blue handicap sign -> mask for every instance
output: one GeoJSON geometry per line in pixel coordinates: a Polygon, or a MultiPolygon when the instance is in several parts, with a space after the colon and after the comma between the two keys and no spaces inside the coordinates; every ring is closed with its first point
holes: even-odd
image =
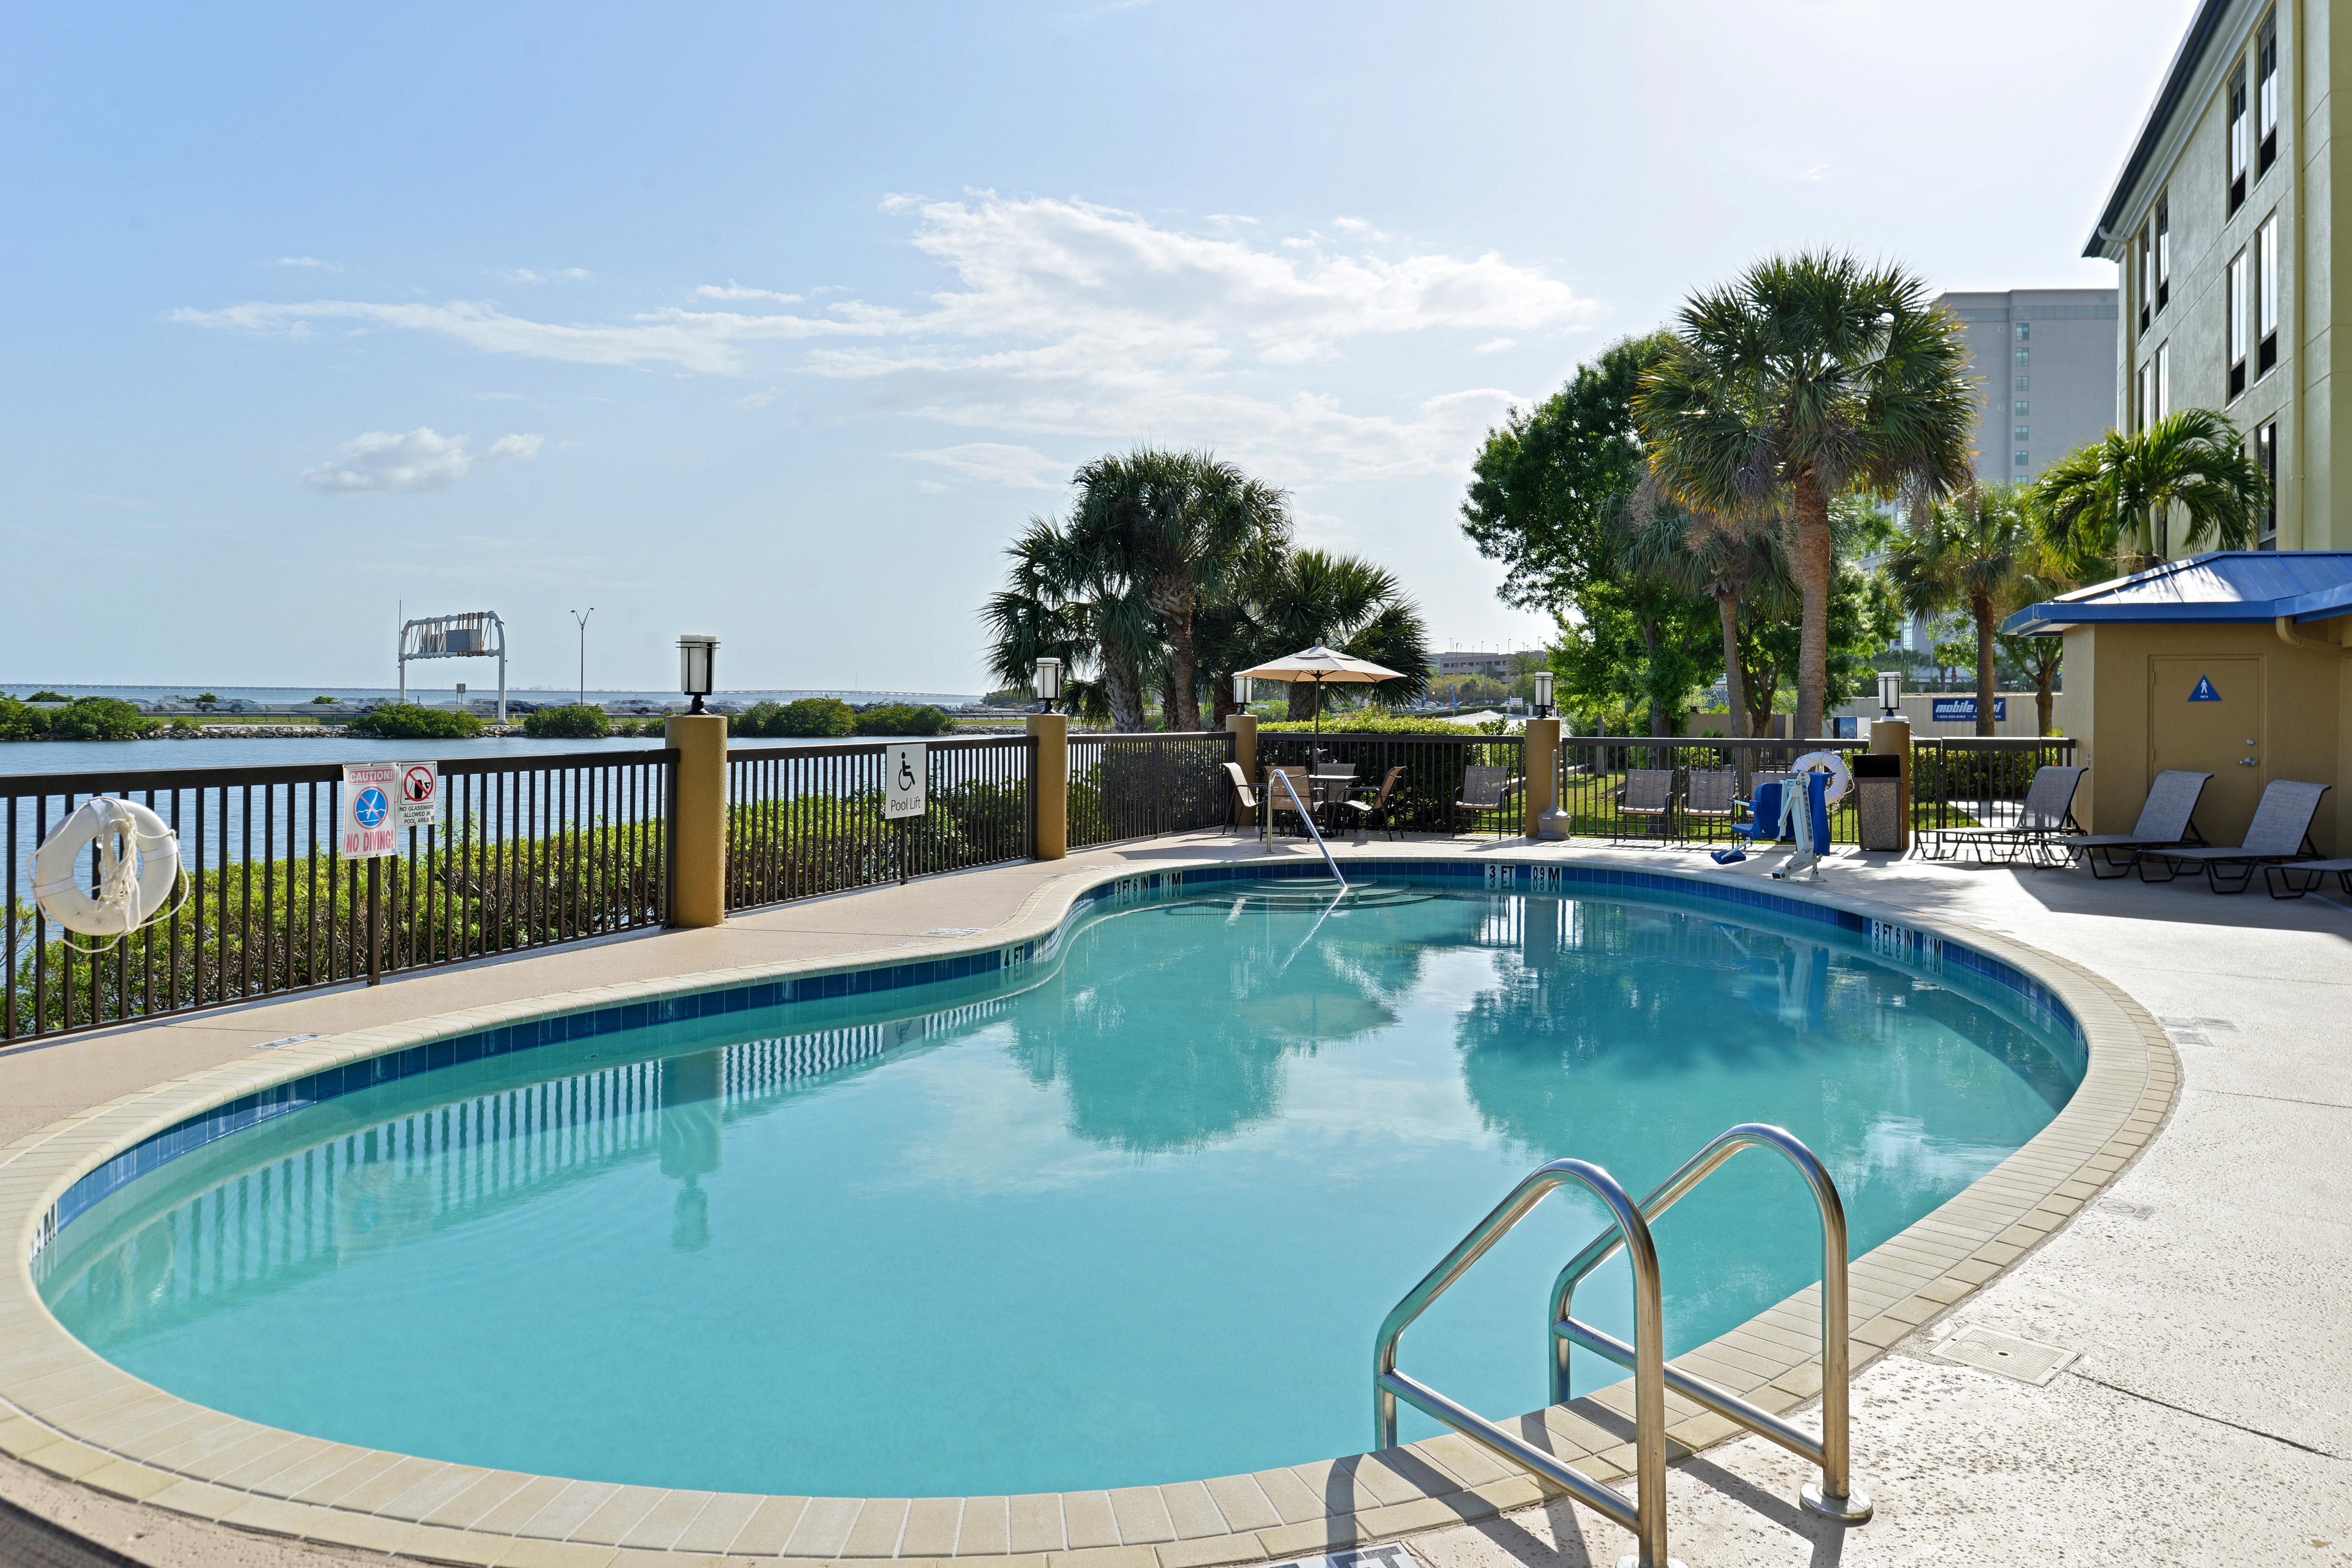
{"type": "Polygon", "coordinates": [[[390,810],[388,799],[381,789],[372,787],[360,794],[353,805],[353,816],[362,827],[373,828],[383,821],[390,810]]]}
{"type": "Polygon", "coordinates": [[[2200,676],[2188,700],[2193,702],[2216,702],[2221,700],[2209,678],[2200,676]]]}

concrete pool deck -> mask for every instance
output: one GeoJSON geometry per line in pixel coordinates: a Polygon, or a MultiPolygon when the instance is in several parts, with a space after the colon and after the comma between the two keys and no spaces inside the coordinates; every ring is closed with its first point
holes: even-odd
{"type": "MultiPolygon", "coordinates": [[[[1755,1438],[1720,1444],[1675,1468],[1675,1552],[1685,1563],[2124,1561],[2202,1563],[2252,1553],[2294,1561],[2352,1562],[2352,1336],[2337,1300],[2352,1262],[2352,1073],[2342,1007],[2352,914],[2324,903],[2215,898],[2192,886],[2093,881],[2082,873],[1979,870],[1846,855],[1821,889],[1834,901],[1986,933],[1979,946],[2040,948],[2136,1023],[2147,1081],[2111,1118],[2122,1142],[2082,1152],[2076,1180],[2053,1180],[1997,1229],[1864,1303],[1865,1267],[1856,1264],[1856,1357],[1886,1352],[1855,1380],[1857,1481],[1878,1500],[1878,1520],[1853,1532],[1812,1524],[1792,1506],[1800,1463],[1755,1438]],[[1937,1358],[1935,1347],[1960,1327],[1990,1328],[2080,1353],[2053,1382],[2028,1384],[1937,1358]],[[2173,1100],[2172,1051],[2126,997],[2170,1023],[2185,1080],[2173,1100]],[[2168,1103],[2172,1121],[2128,1169],[2168,1103]],[[2106,1209],[2081,1206],[2108,1179],[2106,1209]]],[[[1210,835],[1158,840],[778,908],[715,929],[619,940],[147,1026],[0,1050],[0,1147],[112,1100],[224,1066],[251,1069],[253,1045],[294,1034],[391,1033],[408,1021],[720,970],[909,957],[1008,935],[1104,875],[1261,853],[1251,840],[1210,835]]],[[[1411,1549],[1433,1564],[1614,1561],[1627,1537],[1591,1515],[1537,1501],[1534,1484],[1448,1438],[1427,1449],[1427,1478],[1381,1466],[1298,1466],[1288,1481],[1257,1479],[1254,1496],[1193,1484],[1107,1499],[1108,1524],[1021,1519],[1018,1499],[971,1534],[898,1501],[892,1542],[877,1551],[883,1512],[812,1533],[797,1551],[817,1556],[1058,1555],[1072,1568],[1180,1568],[1320,1550],[1325,1543],[1412,1532],[1411,1549]]],[[[795,1548],[793,1537],[717,1540],[685,1519],[658,1549],[656,1518],[716,1506],[698,1493],[650,1499],[632,1520],[486,1539],[388,1494],[324,1547],[206,1522],[207,1514],[268,1531],[295,1522],[283,1491],[244,1493],[103,1448],[0,1409],[0,1496],[139,1561],[178,1563],[340,1560],[366,1547],[462,1563],[678,1563],[795,1548]]],[[[1693,872],[1706,863],[1690,852],[1434,839],[1340,852],[1551,859],[1693,872]]],[[[371,1501],[389,1476],[353,1479],[345,1500],[371,1501]]],[[[1685,1423],[1695,1446],[1722,1436],[1685,1423]]]]}

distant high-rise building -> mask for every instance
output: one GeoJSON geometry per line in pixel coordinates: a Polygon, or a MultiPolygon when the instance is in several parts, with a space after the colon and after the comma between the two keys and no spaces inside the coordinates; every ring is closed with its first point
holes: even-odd
{"type": "Polygon", "coordinates": [[[2068,289],[1944,293],[1938,300],[1965,323],[1972,374],[1980,384],[1975,471],[1982,480],[2031,481],[2066,453],[2105,434],[2114,421],[2116,406],[2117,289],[2068,289]]]}

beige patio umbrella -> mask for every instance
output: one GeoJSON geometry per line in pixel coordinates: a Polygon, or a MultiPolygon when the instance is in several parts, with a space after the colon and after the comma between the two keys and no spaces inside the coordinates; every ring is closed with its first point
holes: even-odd
{"type": "Polygon", "coordinates": [[[1365,660],[1349,656],[1319,644],[1308,649],[1238,673],[1245,677],[1294,682],[1310,680],[1316,685],[1315,733],[1319,741],[1321,691],[1326,681],[1369,684],[1402,678],[1401,673],[1365,660]]]}

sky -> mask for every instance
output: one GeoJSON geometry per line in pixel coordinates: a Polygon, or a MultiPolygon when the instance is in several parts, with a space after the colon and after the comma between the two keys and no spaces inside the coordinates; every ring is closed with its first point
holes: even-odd
{"type": "Polygon", "coordinates": [[[1616,338],[1663,324],[1684,298],[1773,251],[1827,245],[1905,263],[1938,289],[2115,286],[2115,268],[2079,254],[2192,10],[2191,0],[1984,0],[1965,14],[1895,0],[1450,5],[1085,4],[105,7],[29,0],[0,10],[0,276],[11,299],[0,391],[0,681],[389,685],[399,616],[493,608],[509,623],[516,685],[570,683],[586,606],[589,685],[667,689],[679,632],[718,635],[721,687],[982,690],[979,610],[1022,523],[1063,509],[1076,463],[1140,443],[1206,447],[1287,489],[1301,542],[1370,555],[1400,575],[1443,647],[1537,647],[1550,625],[1495,599],[1500,572],[1462,539],[1457,510],[1483,434],[1616,338]]]}

